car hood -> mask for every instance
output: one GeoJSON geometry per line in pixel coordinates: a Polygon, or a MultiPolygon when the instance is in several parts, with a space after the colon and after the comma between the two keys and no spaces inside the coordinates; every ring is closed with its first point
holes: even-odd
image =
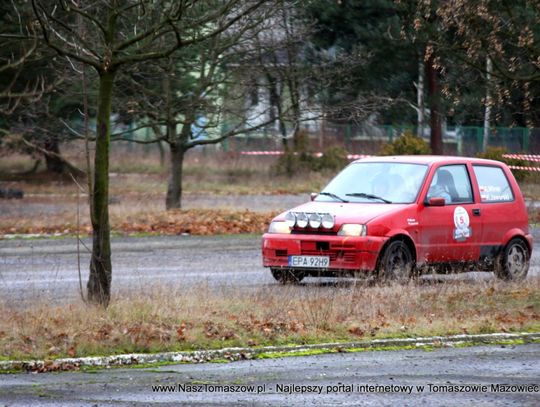
{"type": "Polygon", "coordinates": [[[359,223],[364,224],[379,216],[399,211],[411,204],[396,204],[374,203],[351,203],[329,202],[309,202],[284,212],[277,217],[276,220],[283,220],[286,213],[291,212],[320,213],[329,213],[335,216],[336,220],[336,224],[349,223],[359,223]]]}

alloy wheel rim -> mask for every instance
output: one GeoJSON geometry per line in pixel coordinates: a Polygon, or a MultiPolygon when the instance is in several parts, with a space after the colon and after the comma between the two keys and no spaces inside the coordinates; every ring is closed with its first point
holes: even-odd
{"type": "Polygon", "coordinates": [[[526,263],[526,258],[524,249],[518,245],[513,245],[508,252],[507,259],[507,266],[509,273],[515,276],[522,274],[525,269],[526,263]]]}
{"type": "Polygon", "coordinates": [[[397,246],[392,252],[388,262],[390,266],[391,273],[398,279],[408,277],[408,271],[409,257],[404,251],[401,247],[397,246]]]}

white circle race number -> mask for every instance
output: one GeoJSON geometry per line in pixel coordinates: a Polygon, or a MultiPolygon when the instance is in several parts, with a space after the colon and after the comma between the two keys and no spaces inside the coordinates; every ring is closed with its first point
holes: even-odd
{"type": "Polygon", "coordinates": [[[469,228],[470,222],[470,218],[465,208],[459,206],[454,209],[454,223],[456,228],[454,231],[454,240],[463,240],[471,236],[471,229],[469,228]]]}
{"type": "Polygon", "coordinates": [[[469,228],[470,220],[467,212],[463,207],[459,206],[455,208],[454,213],[454,223],[456,227],[456,228],[461,229],[469,228]]]}

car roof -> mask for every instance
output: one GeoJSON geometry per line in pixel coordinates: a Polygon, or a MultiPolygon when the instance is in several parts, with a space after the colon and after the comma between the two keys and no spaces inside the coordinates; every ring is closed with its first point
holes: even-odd
{"type": "Polygon", "coordinates": [[[434,164],[453,164],[464,163],[481,164],[500,165],[505,163],[498,161],[478,158],[455,156],[424,155],[398,155],[396,156],[373,156],[355,160],[354,163],[365,162],[398,162],[402,163],[425,164],[431,165],[434,164]]]}

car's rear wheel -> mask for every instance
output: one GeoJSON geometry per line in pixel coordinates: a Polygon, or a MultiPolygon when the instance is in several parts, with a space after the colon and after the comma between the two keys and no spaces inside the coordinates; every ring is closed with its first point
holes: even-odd
{"type": "Polygon", "coordinates": [[[305,273],[301,271],[296,271],[288,269],[271,269],[271,273],[275,280],[276,280],[282,284],[296,284],[302,281],[305,276],[305,273]]]}
{"type": "Polygon", "coordinates": [[[526,243],[522,240],[518,238],[514,238],[507,244],[496,260],[494,271],[496,276],[502,280],[511,281],[518,281],[522,280],[527,276],[530,260],[530,251],[526,243]]]}
{"type": "Polygon", "coordinates": [[[404,282],[408,281],[413,276],[414,260],[411,251],[407,245],[402,240],[396,240],[389,243],[386,247],[380,259],[378,267],[378,275],[380,279],[389,281],[404,282]]]}

